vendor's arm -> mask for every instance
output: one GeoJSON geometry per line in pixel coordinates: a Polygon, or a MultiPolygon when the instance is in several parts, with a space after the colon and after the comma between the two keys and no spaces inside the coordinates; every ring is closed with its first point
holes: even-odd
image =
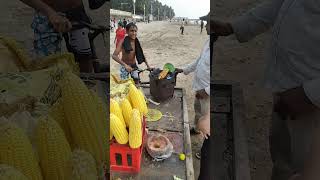
{"type": "Polygon", "coordinates": [[[121,65],[123,65],[129,73],[130,72],[133,70],[133,69],[120,59],[119,55],[122,50],[122,45],[124,40],[121,40],[118,45],[118,46],[115,50],[112,56],[113,59],[121,65]]]}
{"type": "Polygon", "coordinates": [[[227,36],[234,33],[236,36],[239,42],[246,42],[250,40],[256,36],[267,31],[271,27],[272,27],[278,15],[280,9],[284,1],[285,0],[269,0],[255,8],[250,11],[244,15],[237,18],[232,22],[228,23],[212,20],[211,24],[211,28],[217,35],[222,36],[227,36]]]}
{"type": "Polygon", "coordinates": [[[70,30],[72,26],[69,20],[66,18],[62,16],[61,16],[53,9],[45,3],[40,0],[19,0],[21,1],[27,5],[42,13],[48,17],[55,30],[59,32],[66,32],[70,30]]]}
{"type": "Polygon", "coordinates": [[[182,69],[182,71],[185,75],[189,75],[188,74],[195,71],[198,63],[200,59],[200,56],[197,60],[192,63],[187,65],[187,66],[182,69]]]}

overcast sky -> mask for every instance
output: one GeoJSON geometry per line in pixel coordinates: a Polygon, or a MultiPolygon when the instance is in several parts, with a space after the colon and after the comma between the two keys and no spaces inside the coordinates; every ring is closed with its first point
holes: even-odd
{"type": "Polygon", "coordinates": [[[210,0],[158,0],[163,4],[165,4],[172,7],[174,10],[176,17],[187,17],[193,19],[197,19],[200,17],[208,14],[210,10],[210,0]]]}

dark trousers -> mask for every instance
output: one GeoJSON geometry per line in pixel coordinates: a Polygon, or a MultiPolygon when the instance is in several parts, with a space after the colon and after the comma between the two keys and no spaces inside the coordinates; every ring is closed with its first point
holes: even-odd
{"type": "Polygon", "coordinates": [[[212,154],[211,147],[213,146],[209,145],[213,143],[211,142],[212,138],[210,136],[209,138],[204,140],[201,150],[200,168],[200,173],[198,179],[199,180],[213,180],[212,173],[212,166],[213,168],[212,162],[213,162],[212,158],[212,154]]]}

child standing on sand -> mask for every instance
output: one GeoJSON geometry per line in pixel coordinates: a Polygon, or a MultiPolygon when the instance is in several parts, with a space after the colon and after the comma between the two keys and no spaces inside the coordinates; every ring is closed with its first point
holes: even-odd
{"type": "Polygon", "coordinates": [[[142,48],[139,41],[137,37],[137,30],[138,30],[137,26],[133,23],[129,23],[126,27],[126,31],[127,35],[124,39],[120,41],[112,56],[113,59],[121,65],[120,72],[120,77],[123,81],[129,78],[129,75],[133,78],[136,83],[139,82],[140,78],[139,80],[137,69],[138,69],[137,62],[140,64],[145,63],[148,69],[150,69],[150,67],[144,56],[142,48]],[[119,55],[121,51],[122,52],[122,56],[120,59],[119,55]]]}

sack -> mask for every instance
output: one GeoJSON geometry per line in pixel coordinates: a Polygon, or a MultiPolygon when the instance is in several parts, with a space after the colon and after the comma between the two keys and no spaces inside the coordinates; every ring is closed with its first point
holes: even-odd
{"type": "Polygon", "coordinates": [[[99,8],[103,5],[105,5],[103,4],[107,1],[105,0],[88,0],[89,4],[89,8],[94,10],[99,8]]]}

